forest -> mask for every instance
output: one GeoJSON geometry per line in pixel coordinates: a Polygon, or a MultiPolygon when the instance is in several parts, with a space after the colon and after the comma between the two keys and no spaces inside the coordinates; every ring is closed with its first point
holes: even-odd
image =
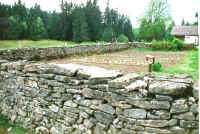
{"type": "Polygon", "coordinates": [[[110,41],[114,38],[118,38],[119,37],[127,39],[129,41],[133,41],[133,37],[132,26],[131,22],[128,16],[121,14],[116,10],[109,7],[109,0],[107,6],[104,12],[101,11],[98,4],[98,0],[90,0],[83,4],[77,4],[70,2],[61,2],[60,4],[61,12],[53,11],[49,12],[41,10],[40,5],[35,4],[35,6],[30,8],[26,8],[24,4],[19,0],[13,5],[7,5],[0,3],[0,16],[1,20],[0,23],[5,23],[0,25],[0,40],[38,40],[43,39],[62,40],[79,42],[88,41],[100,41],[98,40],[110,41]]]}
{"type": "MultiPolygon", "coordinates": [[[[43,11],[40,6],[36,3],[34,7],[28,8],[23,4],[21,0],[19,0],[13,5],[6,5],[0,2],[0,40],[33,40],[33,41],[49,39],[50,40],[70,41],[77,42],[85,42],[90,41],[94,42],[101,41],[110,42],[114,39],[120,42],[137,41],[146,41],[150,42],[153,40],[167,40],[172,41],[174,37],[171,34],[172,27],[176,25],[172,18],[169,10],[170,6],[167,0],[149,0],[148,8],[144,10],[145,14],[139,17],[139,28],[135,28],[133,27],[130,19],[127,15],[120,13],[117,9],[113,9],[110,7],[109,0],[107,0],[107,5],[104,11],[101,11],[98,2],[100,0],[89,0],[86,2],[81,4],[77,4],[74,2],[61,1],[60,6],[61,12],[51,11],[43,11]]],[[[191,23],[185,22],[184,17],[181,25],[191,26],[198,25],[198,22],[191,23]]],[[[194,17],[198,19],[198,13],[196,13],[194,17]]]]}

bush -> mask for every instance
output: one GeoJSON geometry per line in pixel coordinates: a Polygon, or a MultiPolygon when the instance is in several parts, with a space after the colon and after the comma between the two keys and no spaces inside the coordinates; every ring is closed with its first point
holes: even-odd
{"type": "Polygon", "coordinates": [[[179,50],[183,50],[185,47],[185,43],[182,41],[176,38],[174,38],[172,42],[172,43],[177,45],[177,49],[179,50]]]}
{"type": "Polygon", "coordinates": [[[117,38],[118,42],[128,42],[129,41],[127,36],[126,36],[123,34],[122,34],[117,38]]]}
{"type": "Polygon", "coordinates": [[[158,62],[154,63],[152,66],[152,70],[156,72],[160,72],[162,69],[162,65],[158,62]]]}
{"type": "Polygon", "coordinates": [[[159,50],[177,50],[178,48],[177,49],[177,44],[170,41],[159,41],[153,40],[152,43],[152,49],[159,50]]]}

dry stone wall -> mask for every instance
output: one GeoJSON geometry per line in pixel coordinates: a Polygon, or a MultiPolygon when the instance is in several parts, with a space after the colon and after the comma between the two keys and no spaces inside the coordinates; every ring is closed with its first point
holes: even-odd
{"type": "Polygon", "coordinates": [[[73,54],[78,54],[95,53],[93,52],[101,53],[115,51],[124,50],[122,49],[127,49],[137,44],[129,43],[125,43],[127,44],[115,44],[97,45],[86,45],[82,46],[66,47],[57,47],[39,48],[32,48],[34,47],[28,48],[15,49],[7,50],[1,50],[0,53],[0,59],[5,60],[13,61],[22,60],[38,60],[45,59],[62,58],[68,56],[75,55],[73,54]]]}
{"type": "Polygon", "coordinates": [[[90,67],[73,64],[67,64],[63,65],[57,64],[42,64],[24,61],[10,62],[3,60],[0,63],[0,112],[8,117],[12,121],[22,125],[24,128],[33,129],[36,133],[65,134],[183,134],[189,131],[194,134],[198,134],[198,124],[199,120],[198,107],[198,88],[193,86],[193,81],[191,77],[184,75],[176,75],[156,77],[151,74],[145,74],[141,75],[135,74],[130,74],[124,75],[120,72],[107,70],[96,67],[90,67]]]}

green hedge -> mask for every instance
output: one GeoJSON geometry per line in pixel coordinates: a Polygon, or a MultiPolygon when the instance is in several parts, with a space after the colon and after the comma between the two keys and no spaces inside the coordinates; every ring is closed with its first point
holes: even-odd
{"type": "Polygon", "coordinates": [[[162,41],[158,41],[154,40],[152,42],[152,49],[159,50],[182,50],[187,49],[186,44],[182,41],[178,39],[174,38],[174,40],[170,41],[164,41],[166,40],[162,41]]]}

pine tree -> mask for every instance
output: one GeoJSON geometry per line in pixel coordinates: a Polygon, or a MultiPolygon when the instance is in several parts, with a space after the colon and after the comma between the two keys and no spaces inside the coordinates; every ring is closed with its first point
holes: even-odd
{"type": "Polygon", "coordinates": [[[86,21],[86,17],[84,11],[85,10],[81,7],[77,7],[75,10],[74,8],[73,15],[72,27],[73,31],[73,41],[77,42],[88,41],[90,40],[89,35],[89,29],[88,25],[86,21]]]}
{"type": "Polygon", "coordinates": [[[30,28],[30,38],[33,40],[38,40],[43,39],[47,37],[47,33],[43,23],[40,17],[38,17],[32,22],[32,26],[30,28]]]}

